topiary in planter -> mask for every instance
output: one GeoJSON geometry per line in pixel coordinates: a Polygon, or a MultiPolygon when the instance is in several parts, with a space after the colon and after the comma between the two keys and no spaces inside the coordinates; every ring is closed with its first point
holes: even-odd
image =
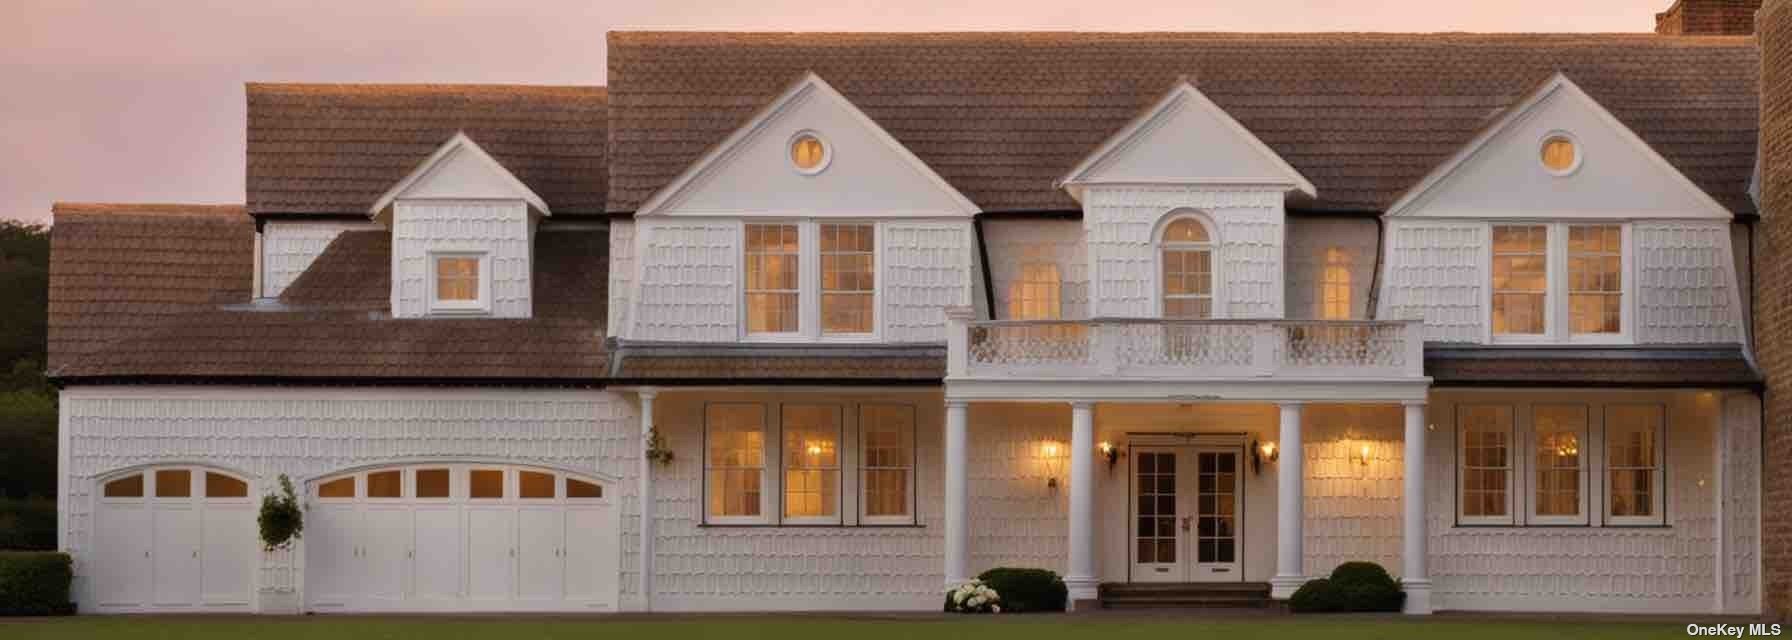
{"type": "Polygon", "coordinates": [[[282,493],[264,496],[258,518],[261,539],[266,550],[271,551],[285,547],[293,540],[301,537],[303,526],[303,516],[290,479],[283,474],[278,477],[282,493]]]}
{"type": "Polygon", "coordinates": [[[994,568],[979,574],[978,579],[992,588],[1000,595],[1003,611],[1018,612],[1066,611],[1068,596],[1068,587],[1059,575],[1050,570],[1025,568],[994,568]]]}

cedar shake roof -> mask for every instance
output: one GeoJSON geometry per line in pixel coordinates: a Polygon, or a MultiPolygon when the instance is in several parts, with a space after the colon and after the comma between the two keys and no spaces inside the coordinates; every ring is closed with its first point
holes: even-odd
{"type": "Polygon", "coordinates": [[[57,204],[53,208],[48,315],[48,371],[53,375],[118,338],[174,321],[185,314],[222,304],[247,302],[251,296],[254,224],[241,206],[158,204],[57,204]]]}
{"type": "Polygon", "coordinates": [[[605,88],[496,85],[363,85],[247,84],[247,207],[250,214],[365,214],[380,196],[419,165],[457,132],[464,132],[545,200],[556,215],[602,214],[605,200],[606,96],[605,88]]]}
{"type": "MultiPolygon", "coordinates": [[[[56,372],[61,379],[229,378],[332,379],[346,378],[439,381],[596,383],[608,367],[604,347],[608,236],[600,231],[545,231],[536,233],[535,317],[528,319],[392,319],[387,313],[390,277],[389,236],[386,231],[352,231],[341,234],[281,296],[279,305],[208,305],[127,334],[56,372]]],[[[246,262],[239,272],[250,273],[246,262]]]]}
{"type": "Polygon", "coordinates": [[[1542,348],[1538,347],[1432,346],[1425,350],[1425,371],[1440,386],[1649,386],[1758,387],[1763,379],[1738,347],[1679,347],[1671,346],[1542,348]]]}
{"type": "Polygon", "coordinates": [[[943,345],[760,345],[624,342],[614,348],[610,374],[616,380],[647,382],[765,382],[796,381],[837,384],[874,383],[939,383],[945,377],[946,351],[943,345]]]}
{"type": "Polygon", "coordinates": [[[1664,37],[1647,34],[1510,34],[948,33],[927,34],[612,32],[609,39],[610,212],[631,212],[805,72],[817,73],[985,211],[1079,210],[1080,206],[1051,184],[1184,76],[1318,186],[1319,199],[1303,209],[1380,212],[1550,74],[1563,72],[1722,204],[1739,214],[1756,211],[1746,192],[1756,147],[1758,54],[1752,37],[1664,37]]]}

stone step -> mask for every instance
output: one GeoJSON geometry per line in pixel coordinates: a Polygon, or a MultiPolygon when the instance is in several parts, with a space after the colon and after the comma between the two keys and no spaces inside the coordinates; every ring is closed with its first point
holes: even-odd
{"type": "Polygon", "coordinates": [[[1269,597],[1270,587],[1265,583],[1110,583],[1098,586],[1098,596],[1104,608],[1266,608],[1275,602],[1269,597]]]}

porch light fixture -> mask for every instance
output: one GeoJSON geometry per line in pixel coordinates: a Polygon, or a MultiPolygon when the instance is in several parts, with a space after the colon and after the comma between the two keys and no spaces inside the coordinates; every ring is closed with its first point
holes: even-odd
{"type": "Polygon", "coordinates": [[[1279,456],[1279,450],[1275,441],[1253,441],[1250,448],[1254,473],[1260,475],[1262,465],[1265,460],[1275,462],[1279,456]]]}
{"type": "Polygon", "coordinates": [[[1116,466],[1119,456],[1120,451],[1115,445],[1108,441],[1104,441],[1098,444],[1099,451],[1106,459],[1110,472],[1116,466]]]}
{"type": "Polygon", "coordinates": [[[1040,447],[1040,455],[1046,471],[1048,488],[1056,490],[1059,486],[1058,476],[1061,463],[1060,456],[1062,449],[1056,441],[1044,441],[1040,447]]]}
{"type": "Polygon", "coordinates": [[[1371,448],[1369,444],[1364,443],[1355,451],[1351,457],[1351,461],[1361,466],[1368,466],[1370,462],[1371,448]]]}

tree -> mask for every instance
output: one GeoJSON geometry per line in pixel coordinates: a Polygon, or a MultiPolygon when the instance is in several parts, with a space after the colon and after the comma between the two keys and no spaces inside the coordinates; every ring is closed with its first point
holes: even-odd
{"type": "Polygon", "coordinates": [[[10,370],[13,363],[25,358],[40,363],[45,362],[47,327],[47,303],[50,243],[49,229],[43,225],[12,220],[0,220],[0,299],[7,302],[0,305],[0,366],[10,370]]]}

